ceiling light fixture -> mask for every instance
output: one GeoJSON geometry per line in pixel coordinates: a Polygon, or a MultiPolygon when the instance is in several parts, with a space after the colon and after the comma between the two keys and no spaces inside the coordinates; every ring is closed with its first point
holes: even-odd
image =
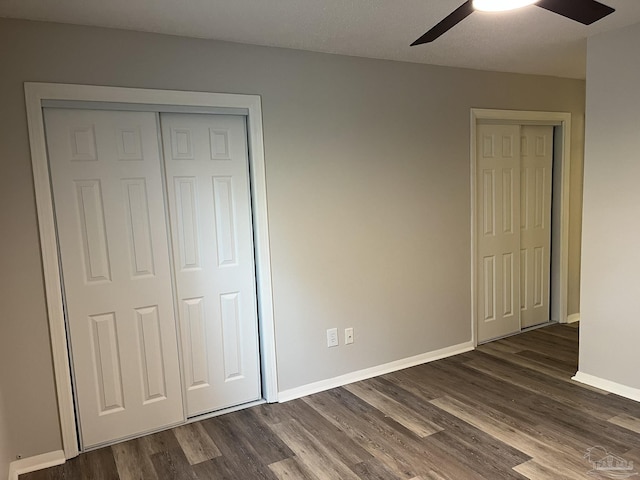
{"type": "Polygon", "coordinates": [[[475,10],[494,12],[504,11],[516,9],[537,3],[540,0],[473,0],[472,5],[475,10]]]}

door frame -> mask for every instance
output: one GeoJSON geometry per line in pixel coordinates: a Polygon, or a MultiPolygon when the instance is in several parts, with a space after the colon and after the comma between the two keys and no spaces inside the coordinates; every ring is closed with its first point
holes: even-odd
{"type": "Polygon", "coordinates": [[[59,266],[59,257],[45,134],[43,107],[55,103],[92,102],[96,107],[134,109],[137,105],[148,108],[152,106],[169,111],[232,113],[243,115],[247,118],[247,130],[251,187],[251,202],[253,219],[259,332],[263,398],[268,402],[277,402],[278,393],[269,236],[261,100],[260,95],[229,94],[48,83],[25,82],[25,98],[36,201],[49,329],[63,448],[66,458],[72,458],[80,453],[76,428],[77,422],[73,393],[68,340],[63,305],[62,284],[59,266]]]}
{"type": "MultiPolygon", "coordinates": [[[[474,346],[478,346],[477,331],[477,252],[478,241],[476,229],[477,224],[476,179],[477,172],[476,141],[477,125],[483,123],[493,123],[523,125],[543,125],[555,127],[559,132],[554,132],[554,171],[556,162],[560,162],[560,196],[553,198],[553,209],[559,212],[560,219],[559,224],[560,234],[555,242],[552,232],[552,252],[555,248],[560,254],[556,256],[552,255],[551,276],[554,271],[558,272],[559,281],[551,282],[550,295],[553,300],[550,310],[551,319],[556,314],[560,323],[567,323],[568,311],[569,227],[570,173],[571,149],[571,114],[565,112],[524,111],[471,108],[470,148],[471,236],[471,315],[472,339],[474,346]],[[561,143],[560,148],[555,143],[559,139],[561,143]]],[[[551,181],[557,181],[555,174],[551,181]]]]}

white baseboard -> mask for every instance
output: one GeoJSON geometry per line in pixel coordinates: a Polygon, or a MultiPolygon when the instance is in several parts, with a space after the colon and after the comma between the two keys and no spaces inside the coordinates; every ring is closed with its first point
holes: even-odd
{"type": "Polygon", "coordinates": [[[580,313],[576,313],[568,315],[567,319],[567,323],[572,323],[579,322],[580,320],[580,313]]]}
{"type": "Polygon", "coordinates": [[[18,480],[19,475],[24,474],[62,464],[66,461],[64,451],[60,450],[14,461],[9,465],[9,475],[8,480],[18,480]]]}
{"type": "Polygon", "coordinates": [[[631,387],[588,374],[578,371],[572,379],[578,382],[627,398],[640,402],[640,389],[631,387]]]}
{"type": "Polygon", "coordinates": [[[380,365],[309,384],[279,392],[277,400],[281,403],[355,382],[422,364],[470,351],[474,349],[473,342],[471,341],[434,351],[380,365]]]}

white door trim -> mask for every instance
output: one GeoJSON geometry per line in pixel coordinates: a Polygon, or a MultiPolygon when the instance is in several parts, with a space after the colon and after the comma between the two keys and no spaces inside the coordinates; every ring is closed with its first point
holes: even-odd
{"type": "Polygon", "coordinates": [[[471,108],[470,151],[471,224],[471,323],[473,344],[477,347],[477,319],[476,315],[477,301],[476,294],[477,290],[476,267],[477,255],[476,212],[476,132],[478,123],[484,122],[528,125],[552,125],[560,128],[562,141],[561,158],[561,193],[560,198],[554,198],[554,202],[559,202],[559,206],[561,219],[559,272],[560,281],[551,286],[551,295],[558,300],[561,323],[566,323],[568,315],[568,286],[569,210],[570,188],[571,130],[571,114],[564,112],[549,112],[481,109],[471,108]]]}
{"type": "Polygon", "coordinates": [[[155,105],[171,108],[180,107],[242,109],[247,112],[247,124],[254,231],[262,372],[264,399],[269,402],[277,402],[277,379],[270,254],[261,101],[259,95],[226,94],[64,84],[25,82],[25,95],[42,258],[55,381],[64,453],[66,458],[71,458],[79,454],[69,355],[64,316],[59,264],[42,107],[44,102],[50,100],[155,105]]]}

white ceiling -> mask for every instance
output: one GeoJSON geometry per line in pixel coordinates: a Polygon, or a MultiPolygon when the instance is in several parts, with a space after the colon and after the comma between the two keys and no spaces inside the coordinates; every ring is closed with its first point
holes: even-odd
{"type": "Polygon", "coordinates": [[[540,74],[584,79],[586,40],[588,36],[640,22],[640,0],[601,0],[616,9],[615,13],[590,26],[586,26],[534,6],[529,6],[517,11],[496,14],[476,12],[431,44],[413,47],[408,45],[465,1],[463,0],[0,0],[0,17],[18,18],[136,30],[357,56],[488,70],[540,74]]]}

